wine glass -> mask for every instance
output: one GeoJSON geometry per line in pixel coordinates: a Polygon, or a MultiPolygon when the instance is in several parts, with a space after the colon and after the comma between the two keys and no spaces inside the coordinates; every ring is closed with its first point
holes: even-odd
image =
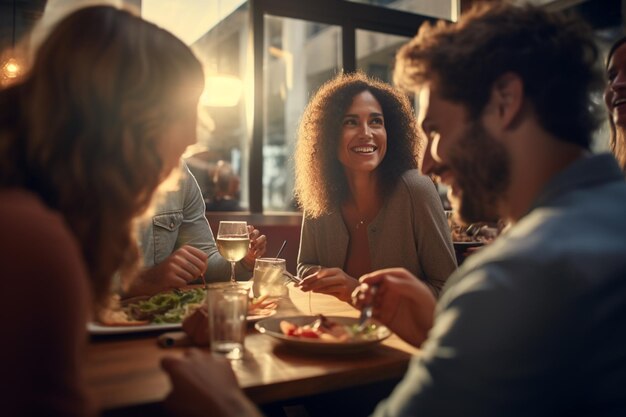
{"type": "Polygon", "coordinates": [[[230,279],[233,284],[236,284],[235,273],[235,266],[236,262],[244,258],[248,251],[250,241],[248,233],[247,224],[245,221],[220,221],[218,231],[216,242],[219,253],[227,260],[231,263],[231,275],[230,279]]]}

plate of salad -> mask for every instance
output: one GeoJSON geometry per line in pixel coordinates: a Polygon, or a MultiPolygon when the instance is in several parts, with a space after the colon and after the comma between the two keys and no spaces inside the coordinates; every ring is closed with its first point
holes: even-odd
{"type": "MultiPolygon", "coordinates": [[[[116,334],[157,331],[164,331],[181,328],[183,320],[195,310],[205,305],[206,291],[202,286],[195,288],[177,289],[160,293],[150,297],[136,297],[125,301],[113,300],[108,308],[99,314],[98,320],[87,324],[88,333],[95,335],[116,334]]],[[[248,311],[248,321],[253,322],[276,314],[276,303],[259,298],[250,301],[248,311]]]]}
{"type": "Polygon", "coordinates": [[[335,316],[316,315],[318,316],[297,316],[270,318],[259,321],[255,324],[255,328],[260,332],[276,339],[286,345],[303,350],[321,353],[345,353],[359,351],[373,347],[391,335],[391,331],[385,326],[375,321],[371,321],[361,330],[358,326],[358,318],[335,316]]]}

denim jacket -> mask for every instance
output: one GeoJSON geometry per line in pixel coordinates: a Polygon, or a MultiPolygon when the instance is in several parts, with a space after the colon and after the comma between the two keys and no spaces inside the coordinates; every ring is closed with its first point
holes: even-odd
{"type": "MultiPolygon", "coordinates": [[[[208,255],[208,267],[205,273],[205,278],[209,281],[227,281],[230,276],[230,263],[219,254],[212,231],[205,216],[205,204],[199,187],[195,179],[184,162],[181,164],[181,176],[178,189],[167,193],[158,204],[151,219],[140,226],[138,233],[139,242],[143,255],[144,267],[151,267],[162,262],[175,250],[186,244],[202,250],[208,255]]],[[[238,280],[248,280],[253,273],[237,262],[236,275],[238,280]]]]}

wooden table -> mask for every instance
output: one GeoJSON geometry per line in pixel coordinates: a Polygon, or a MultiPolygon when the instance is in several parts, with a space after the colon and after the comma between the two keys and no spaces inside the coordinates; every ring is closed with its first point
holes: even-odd
{"type": "MultiPolygon", "coordinates": [[[[362,352],[338,355],[315,355],[294,350],[268,336],[260,334],[251,326],[245,342],[246,354],[242,361],[233,361],[232,365],[240,385],[249,397],[259,405],[286,400],[296,397],[305,397],[356,386],[400,378],[404,374],[411,356],[420,352],[393,335],[381,344],[362,352]]],[[[94,338],[87,347],[86,380],[102,409],[109,412],[140,406],[153,406],[161,402],[170,390],[169,380],[160,367],[160,359],[168,355],[181,356],[185,348],[160,348],[156,342],[155,333],[94,338]]],[[[332,315],[356,317],[359,313],[350,306],[329,296],[314,294],[310,297],[313,314],[322,313],[332,315]]],[[[309,314],[309,295],[290,286],[289,299],[281,300],[277,315],[309,314]]]]}

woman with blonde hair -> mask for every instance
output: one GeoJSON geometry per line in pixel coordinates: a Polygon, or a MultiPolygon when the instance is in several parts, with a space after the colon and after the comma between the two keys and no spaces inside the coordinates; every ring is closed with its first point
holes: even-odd
{"type": "Polygon", "coordinates": [[[295,156],[296,175],[295,194],[304,212],[297,272],[302,276],[318,266],[322,267],[317,273],[309,275],[300,285],[303,290],[330,294],[348,302],[361,274],[388,267],[404,267],[422,280],[436,297],[456,264],[450,234],[442,204],[432,181],[417,172],[418,142],[414,116],[407,98],[389,85],[370,78],[362,73],[337,76],[322,86],[307,105],[301,122],[295,156]]]}
{"type": "Polygon", "coordinates": [[[2,344],[0,364],[6,383],[0,394],[0,402],[6,415],[87,415],[94,411],[88,400],[81,370],[88,318],[109,293],[111,276],[116,271],[134,269],[140,255],[132,235],[134,218],[146,210],[158,185],[178,166],[180,156],[186,147],[195,141],[197,103],[204,83],[201,65],[187,46],[168,32],[125,11],[104,6],[79,9],[59,22],[38,48],[32,67],[20,82],[0,92],[0,242],[0,292],[5,295],[3,309],[11,315],[4,328],[7,343],[2,344]]]}

